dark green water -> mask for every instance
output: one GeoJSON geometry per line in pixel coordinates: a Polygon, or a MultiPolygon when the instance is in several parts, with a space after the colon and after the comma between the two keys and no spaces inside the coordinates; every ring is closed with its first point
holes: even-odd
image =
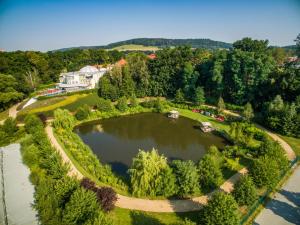
{"type": "Polygon", "coordinates": [[[137,153],[139,149],[148,150],[154,148],[158,149],[159,153],[165,155],[169,160],[177,159],[181,159],[185,160],[190,159],[196,162],[203,156],[211,145],[215,145],[222,148],[226,143],[224,139],[210,133],[203,133],[199,128],[199,122],[183,117],[175,120],[166,117],[165,115],[156,113],[142,113],[128,116],[106,119],[80,125],[74,130],[81,138],[94,152],[99,157],[102,162],[110,164],[115,172],[121,174],[125,174],[132,161],[132,159],[137,153]]]}

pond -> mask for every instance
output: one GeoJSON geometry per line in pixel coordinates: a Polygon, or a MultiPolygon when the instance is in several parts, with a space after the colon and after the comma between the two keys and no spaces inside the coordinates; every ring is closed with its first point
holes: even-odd
{"type": "Polygon", "coordinates": [[[157,113],[142,113],[138,114],[106,119],[85,123],[75,127],[74,132],[78,134],[85,144],[87,144],[100,159],[102,163],[107,163],[111,165],[113,171],[121,175],[125,175],[132,162],[132,158],[137,154],[139,149],[148,150],[156,148],[160,154],[164,154],[169,160],[179,159],[186,160],[190,159],[196,162],[203,156],[212,144],[220,148],[224,147],[228,143],[224,139],[211,133],[203,133],[199,127],[199,122],[183,117],[176,119],[170,119],[165,115],[157,113]]]}

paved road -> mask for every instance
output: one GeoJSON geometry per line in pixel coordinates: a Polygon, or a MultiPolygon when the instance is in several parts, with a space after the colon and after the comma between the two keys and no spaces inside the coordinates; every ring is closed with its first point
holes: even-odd
{"type": "Polygon", "coordinates": [[[20,144],[12,144],[5,147],[0,148],[1,157],[3,152],[3,161],[1,160],[3,171],[1,171],[1,182],[3,182],[0,187],[1,196],[0,207],[0,225],[37,225],[36,212],[32,208],[34,188],[32,184],[30,183],[29,178],[30,171],[22,162],[20,151],[20,144]],[[7,221],[4,220],[5,214],[7,215],[7,221]]]}
{"type": "Polygon", "coordinates": [[[254,225],[288,225],[295,224],[300,225],[300,166],[299,165],[287,182],[283,187],[274,197],[267,205],[265,209],[259,214],[254,223],[254,225]]]}

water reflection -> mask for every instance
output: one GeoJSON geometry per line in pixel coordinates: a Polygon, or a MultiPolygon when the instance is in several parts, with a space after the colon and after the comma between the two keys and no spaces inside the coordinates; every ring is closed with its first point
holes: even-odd
{"type": "Polygon", "coordinates": [[[96,154],[101,157],[102,162],[111,164],[114,171],[122,173],[130,166],[132,159],[140,149],[149,150],[156,147],[160,152],[170,159],[190,159],[197,161],[203,156],[210,145],[215,145],[222,148],[226,143],[224,139],[215,135],[201,132],[199,125],[196,121],[181,117],[177,120],[169,119],[165,115],[154,113],[143,113],[141,114],[107,119],[84,124],[76,128],[75,131],[82,139],[85,143],[89,145],[96,154]]]}

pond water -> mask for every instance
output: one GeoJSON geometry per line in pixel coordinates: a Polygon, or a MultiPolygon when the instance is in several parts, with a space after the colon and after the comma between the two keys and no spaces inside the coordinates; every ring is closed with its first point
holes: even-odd
{"type": "Polygon", "coordinates": [[[198,161],[206,152],[212,144],[220,148],[224,147],[227,143],[224,139],[211,133],[203,133],[199,127],[199,122],[183,117],[176,119],[170,119],[165,115],[157,113],[142,113],[133,115],[119,117],[100,120],[87,123],[77,126],[74,130],[81,138],[93,151],[100,159],[102,162],[110,164],[113,170],[123,176],[132,163],[132,158],[137,154],[139,149],[148,150],[156,148],[160,154],[164,154],[169,160],[178,159],[198,161]]]}

